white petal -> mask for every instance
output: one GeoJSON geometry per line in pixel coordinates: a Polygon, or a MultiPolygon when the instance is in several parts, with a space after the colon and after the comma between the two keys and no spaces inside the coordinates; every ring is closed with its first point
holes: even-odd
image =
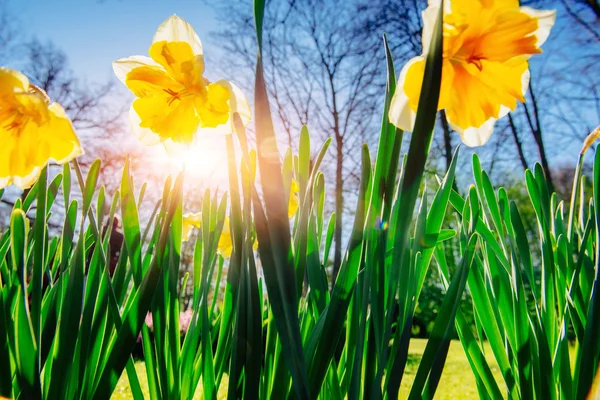
{"type": "Polygon", "coordinates": [[[151,129],[140,126],[141,120],[137,113],[134,109],[132,104],[129,112],[130,126],[135,136],[145,145],[149,146],[158,144],[161,140],[160,136],[152,131],[151,129]]]}
{"type": "Polygon", "coordinates": [[[42,169],[42,167],[35,167],[32,172],[27,175],[23,177],[17,176],[12,176],[12,184],[18,187],[23,190],[30,188],[35,182],[38,179],[42,169]]]}
{"type": "Polygon", "coordinates": [[[530,72],[528,68],[523,74],[521,78],[522,86],[522,93],[524,97],[528,89],[530,80],[530,72]]]}
{"type": "Polygon", "coordinates": [[[469,147],[475,147],[482,146],[488,142],[493,133],[495,122],[499,119],[505,117],[511,110],[505,106],[501,106],[498,118],[491,118],[479,127],[470,127],[466,129],[463,129],[457,126],[448,118],[448,122],[453,129],[460,134],[463,143],[469,147]]]}
{"type": "Polygon", "coordinates": [[[499,113],[499,115],[497,119],[500,119],[506,116],[510,112],[511,112],[510,108],[507,107],[503,105],[502,104],[499,113]]]}
{"type": "Polygon", "coordinates": [[[412,133],[414,126],[416,114],[410,107],[408,98],[404,90],[404,84],[408,70],[413,63],[423,60],[423,57],[419,56],[420,57],[415,57],[405,64],[400,74],[396,89],[390,104],[390,107],[388,115],[390,122],[398,128],[412,133]]]}
{"type": "Polygon", "coordinates": [[[8,178],[0,178],[0,189],[2,189],[9,185],[10,183],[10,179],[8,178]]]}
{"type": "MultiPolygon", "coordinates": [[[[439,7],[441,3],[441,0],[428,0],[428,7],[439,7]]],[[[450,1],[451,0],[444,0],[444,5],[446,14],[447,13],[449,13],[450,1]]]]}
{"type": "Polygon", "coordinates": [[[238,113],[245,127],[249,123],[252,118],[252,112],[249,104],[245,95],[241,89],[236,85],[226,80],[220,80],[215,83],[228,88],[231,96],[230,97],[229,104],[231,112],[230,118],[233,118],[233,113],[238,113]]]}
{"type": "Polygon", "coordinates": [[[54,114],[56,118],[62,119],[65,124],[70,130],[63,131],[61,140],[65,141],[67,140],[73,144],[72,152],[63,158],[53,160],[58,164],[63,164],[72,160],[84,154],[83,148],[81,146],[79,139],[76,135],[73,126],[64,109],[60,104],[56,103],[52,103],[49,107],[49,111],[54,114]],[[70,137],[69,140],[65,137],[70,137]]]}
{"type": "Polygon", "coordinates": [[[154,43],[162,41],[173,42],[186,42],[191,45],[195,55],[203,55],[202,45],[200,39],[190,24],[181,18],[175,15],[173,15],[161,24],[154,37],[153,42],[154,43]]]}
{"type": "Polygon", "coordinates": [[[129,72],[133,69],[138,67],[147,66],[157,67],[163,69],[165,69],[149,57],[141,56],[131,56],[133,57],[124,58],[113,62],[113,69],[115,74],[120,81],[125,84],[126,77],[129,72]]]}
{"type": "Polygon", "coordinates": [[[547,39],[554,24],[556,19],[556,10],[538,10],[528,7],[520,7],[520,11],[538,20],[538,29],[533,33],[537,38],[537,47],[542,46],[547,39]]]}
{"type": "Polygon", "coordinates": [[[423,26],[422,33],[422,46],[423,50],[422,54],[427,55],[429,47],[432,37],[439,10],[440,1],[430,1],[429,7],[426,8],[422,13],[423,26]]]}
{"type": "Polygon", "coordinates": [[[464,144],[470,147],[474,147],[483,146],[490,138],[493,132],[496,119],[494,118],[490,118],[481,126],[477,128],[475,127],[471,127],[464,130],[456,126],[449,121],[448,121],[453,129],[459,133],[464,144]]]}

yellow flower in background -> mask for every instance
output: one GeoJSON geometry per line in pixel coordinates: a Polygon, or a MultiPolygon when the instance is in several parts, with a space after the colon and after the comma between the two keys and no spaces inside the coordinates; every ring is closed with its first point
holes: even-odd
{"type": "MultiPolygon", "coordinates": [[[[218,243],[217,253],[221,255],[224,258],[228,258],[232,255],[233,245],[230,227],[229,218],[225,216],[222,232],[220,237],[218,243]]],[[[253,249],[256,250],[258,249],[258,243],[256,238],[253,244],[253,249]]]]}
{"type": "Polygon", "coordinates": [[[183,215],[182,230],[182,237],[183,241],[188,241],[194,228],[198,229],[201,225],[201,213],[199,212],[197,213],[188,213],[183,215]]]}
{"type": "MultiPolygon", "coordinates": [[[[542,11],[520,6],[518,0],[444,0],[443,53],[442,79],[438,109],[445,109],[449,124],[460,134],[463,142],[469,146],[479,146],[485,144],[492,134],[495,121],[516,108],[517,101],[524,102],[529,80],[528,60],[531,55],[542,53],[540,47],[546,40],[555,20],[555,11],[542,11]]],[[[389,119],[398,128],[408,131],[413,130],[424,72],[425,56],[419,56],[410,60],[401,71],[397,87],[390,106],[389,119]]],[[[441,0],[429,0],[429,6],[423,13],[423,54],[427,54],[441,0]]]]}
{"type": "Polygon", "coordinates": [[[84,153],[70,121],[61,106],[56,103],[51,103],[46,93],[34,85],[30,84],[25,75],[0,66],[0,139],[3,143],[0,147],[0,188],[13,184],[23,189],[29,188],[37,179],[44,166],[52,159],[61,165],[84,153]]]}
{"type": "Polygon", "coordinates": [[[290,187],[289,201],[288,206],[288,218],[292,218],[296,214],[299,207],[299,185],[296,180],[292,179],[290,187]]]}
{"type": "Polygon", "coordinates": [[[231,255],[233,247],[232,238],[230,229],[229,218],[225,216],[222,232],[218,242],[217,253],[221,255],[224,258],[229,258],[231,255]]]}
{"type": "Polygon", "coordinates": [[[145,144],[150,145],[162,142],[168,145],[170,141],[178,143],[191,143],[199,129],[205,129],[227,134],[233,132],[233,114],[237,112],[245,125],[250,121],[251,113],[247,100],[239,88],[230,82],[223,80],[211,82],[203,76],[204,70],[204,59],[201,41],[191,26],[184,20],[174,15],[166,20],[158,29],[149,50],[150,57],[136,56],[118,60],[112,64],[116,75],[133,93],[137,97],[130,110],[130,120],[132,129],[138,138],[145,144]]]}

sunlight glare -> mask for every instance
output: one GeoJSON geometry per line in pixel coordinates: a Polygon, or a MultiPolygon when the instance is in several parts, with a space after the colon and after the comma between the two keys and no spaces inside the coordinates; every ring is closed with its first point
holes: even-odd
{"type": "Polygon", "coordinates": [[[195,185],[200,185],[206,188],[226,187],[228,182],[227,156],[225,145],[225,138],[221,135],[200,135],[192,145],[180,146],[170,146],[168,152],[161,146],[153,146],[151,155],[155,160],[155,169],[152,173],[157,177],[165,177],[170,174],[175,175],[185,167],[185,177],[187,181],[193,181],[195,185]]]}

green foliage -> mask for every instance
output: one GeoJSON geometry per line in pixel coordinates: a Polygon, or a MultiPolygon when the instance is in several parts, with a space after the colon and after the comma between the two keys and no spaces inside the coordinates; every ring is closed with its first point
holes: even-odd
{"type": "MultiPolygon", "coordinates": [[[[472,158],[476,185],[471,192],[478,194],[476,203],[463,199],[454,192],[451,203],[463,220],[474,224],[477,233],[484,239],[475,257],[474,268],[468,281],[477,328],[478,339],[462,318],[457,317],[456,327],[476,378],[480,396],[499,397],[504,390],[508,398],[580,399],[588,396],[600,359],[596,289],[598,281],[597,268],[597,222],[596,205],[600,159],[597,153],[594,168],[594,198],[586,198],[580,170],[583,164],[583,153],[579,162],[574,184],[576,189],[568,207],[553,194],[549,193],[542,168],[537,164],[535,172],[527,171],[525,179],[529,203],[524,205],[526,211],[532,210],[535,223],[535,235],[529,234],[524,214],[503,188],[494,190],[476,155],[472,158]],[[483,356],[483,338],[487,338],[502,373],[503,383],[500,387],[492,377],[490,365],[483,356]],[[467,210],[474,207],[482,210],[480,216],[475,220],[468,216],[467,210]],[[570,342],[575,348],[574,354],[569,352],[570,342]]],[[[447,275],[448,253],[438,247],[436,257],[441,274],[447,275]]],[[[464,239],[459,245],[464,248],[464,239]]]]}

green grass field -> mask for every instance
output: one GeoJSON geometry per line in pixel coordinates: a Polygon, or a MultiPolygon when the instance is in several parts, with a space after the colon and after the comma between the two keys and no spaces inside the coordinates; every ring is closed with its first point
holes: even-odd
{"type": "MultiPolygon", "coordinates": [[[[474,377],[460,341],[454,339],[451,344],[439,385],[434,398],[439,400],[462,399],[477,399],[479,398],[474,377]]],[[[415,375],[417,371],[422,353],[424,352],[428,340],[422,339],[411,339],[409,351],[409,359],[406,372],[403,378],[399,398],[407,398],[415,375]]],[[[498,384],[502,388],[502,376],[492,353],[491,349],[486,342],[484,345],[486,357],[498,384]]]]}
{"type": "MultiPolygon", "coordinates": [[[[439,386],[434,399],[444,400],[455,399],[478,399],[475,381],[462,347],[459,341],[452,341],[439,386]]],[[[409,351],[409,359],[406,372],[401,387],[400,398],[407,398],[411,385],[418,368],[419,361],[427,343],[426,339],[412,339],[409,351]]],[[[113,400],[130,399],[131,394],[127,377],[124,372],[112,397],[113,400]]],[[[145,398],[149,399],[148,388],[144,362],[137,362],[136,367],[145,398]]],[[[502,379],[500,372],[495,362],[490,347],[486,344],[486,355],[499,385],[502,379]]],[[[226,399],[227,376],[224,377],[219,393],[218,399],[226,399]]],[[[203,399],[200,386],[196,393],[195,399],[203,399]]]]}

